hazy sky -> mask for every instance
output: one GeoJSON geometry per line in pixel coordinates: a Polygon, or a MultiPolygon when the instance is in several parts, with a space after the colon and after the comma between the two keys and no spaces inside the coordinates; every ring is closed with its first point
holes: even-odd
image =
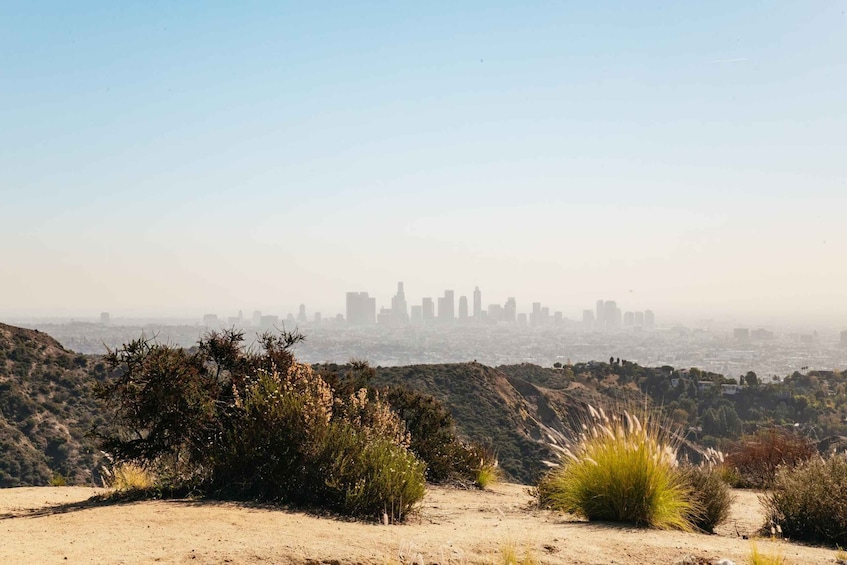
{"type": "Polygon", "coordinates": [[[285,315],[302,302],[326,314],[343,311],[345,290],[367,290],[387,307],[397,281],[405,281],[410,302],[454,288],[457,297],[481,286],[485,304],[517,296],[519,312],[538,300],[574,318],[600,298],[615,299],[625,309],[653,308],[661,319],[672,315],[817,320],[847,327],[847,9],[844,1],[653,2],[4,2],[0,8],[0,315],[194,315],[258,310],[285,315]]]}

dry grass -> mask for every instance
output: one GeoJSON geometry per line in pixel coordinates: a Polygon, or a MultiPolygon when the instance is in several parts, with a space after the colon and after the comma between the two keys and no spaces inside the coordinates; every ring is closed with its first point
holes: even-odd
{"type": "Polygon", "coordinates": [[[778,551],[775,553],[764,553],[760,552],[756,543],[752,541],[751,548],[751,552],[749,558],[749,565],[787,565],[787,562],[782,552],[778,551]]]}
{"type": "Polygon", "coordinates": [[[153,474],[141,466],[133,463],[120,463],[109,469],[102,469],[105,486],[117,492],[124,492],[148,490],[154,487],[155,482],[153,474]]]}
{"type": "Polygon", "coordinates": [[[624,409],[607,416],[604,411],[589,407],[589,415],[563,452],[560,465],[543,478],[538,490],[541,503],[552,508],[576,514],[591,520],[623,522],[663,529],[693,530],[692,517],[699,514],[701,510],[691,496],[690,488],[677,466],[678,437],[644,410],[638,415],[624,409]]]}

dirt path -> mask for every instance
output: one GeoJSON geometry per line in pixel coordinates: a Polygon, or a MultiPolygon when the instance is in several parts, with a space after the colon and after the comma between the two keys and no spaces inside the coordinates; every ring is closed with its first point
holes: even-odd
{"type": "MultiPolygon", "coordinates": [[[[317,517],[300,512],[228,503],[200,501],[148,501],[108,506],[80,503],[99,491],[75,487],[0,489],[0,564],[96,563],[133,564],[164,563],[242,564],[397,563],[451,564],[496,563],[504,545],[512,544],[520,557],[527,551],[543,564],[620,564],[671,563],[687,554],[711,558],[727,557],[742,565],[750,554],[750,543],[737,535],[753,535],[763,519],[755,493],[740,491],[731,521],[716,536],[635,529],[616,525],[584,523],[564,515],[532,509],[526,487],[504,484],[486,492],[431,488],[417,517],[407,525],[387,526],[317,517]]],[[[759,541],[760,552],[780,551],[791,564],[835,563],[835,551],[781,542],[759,541]]]]}

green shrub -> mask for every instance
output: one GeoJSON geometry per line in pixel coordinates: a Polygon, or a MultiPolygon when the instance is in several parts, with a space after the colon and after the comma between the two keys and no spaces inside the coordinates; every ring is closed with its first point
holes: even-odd
{"type": "MultiPolygon", "coordinates": [[[[441,402],[434,397],[402,386],[389,386],[378,389],[369,385],[376,372],[364,361],[354,361],[340,371],[336,366],[322,368],[321,377],[341,396],[348,396],[360,400],[361,391],[366,390],[370,399],[381,399],[404,421],[408,437],[409,449],[426,464],[426,479],[434,484],[449,483],[484,488],[498,479],[500,475],[498,460],[493,450],[481,444],[462,441],[458,436],[453,418],[441,402]]],[[[371,416],[363,414],[366,419],[371,416]]]]}
{"type": "Polygon", "coordinates": [[[610,417],[589,407],[591,416],[584,423],[584,429],[576,434],[561,458],[561,464],[542,479],[538,489],[540,502],[547,506],[594,520],[625,522],[641,526],[693,530],[691,517],[700,511],[691,497],[691,493],[683,475],[677,468],[676,455],[679,442],[677,436],[669,432],[648,414],[643,414],[640,418],[625,411],[610,417]]]}
{"type": "Polygon", "coordinates": [[[692,524],[697,528],[706,532],[713,533],[715,527],[725,522],[728,518],[734,498],[728,485],[723,478],[721,469],[710,465],[686,466],[681,469],[683,477],[688,486],[694,505],[700,510],[691,517],[692,524]]]}
{"type": "Polygon", "coordinates": [[[763,429],[752,435],[745,436],[731,446],[724,464],[735,473],[734,487],[766,489],[771,487],[780,466],[795,466],[815,455],[817,451],[810,439],[779,428],[763,429]]]}
{"type": "Polygon", "coordinates": [[[297,335],[263,336],[264,354],[252,353],[241,348],[241,333],[210,334],[191,352],[141,340],[107,356],[113,377],[99,391],[112,410],[117,431],[103,436],[103,448],[119,463],[138,463],[142,468],[154,470],[163,492],[184,492],[188,490],[222,496],[288,502],[325,508],[356,516],[402,520],[424,495],[424,466],[408,449],[410,437],[402,420],[376,395],[362,389],[339,395],[307,365],[298,364],[287,349],[298,340],[297,335]]]}
{"type": "Polygon", "coordinates": [[[784,467],[778,471],[771,491],[761,498],[765,509],[768,526],[781,529],[783,535],[791,539],[825,543],[835,545],[847,546],[847,455],[833,455],[826,459],[815,457],[799,464],[795,467],[784,467]]]}

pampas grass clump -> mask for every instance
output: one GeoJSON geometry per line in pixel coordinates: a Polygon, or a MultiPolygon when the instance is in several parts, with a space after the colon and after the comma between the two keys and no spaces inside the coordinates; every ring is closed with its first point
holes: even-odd
{"type": "Polygon", "coordinates": [[[560,465],[548,473],[539,484],[538,492],[541,504],[592,520],[623,522],[641,526],[689,531],[693,529],[692,518],[701,512],[692,498],[689,486],[677,466],[677,451],[681,440],[645,410],[636,415],[626,410],[607,416],[604,411],[589,406],[589,413],[583,420],[580,429],[562,450],[560,465]]]}

